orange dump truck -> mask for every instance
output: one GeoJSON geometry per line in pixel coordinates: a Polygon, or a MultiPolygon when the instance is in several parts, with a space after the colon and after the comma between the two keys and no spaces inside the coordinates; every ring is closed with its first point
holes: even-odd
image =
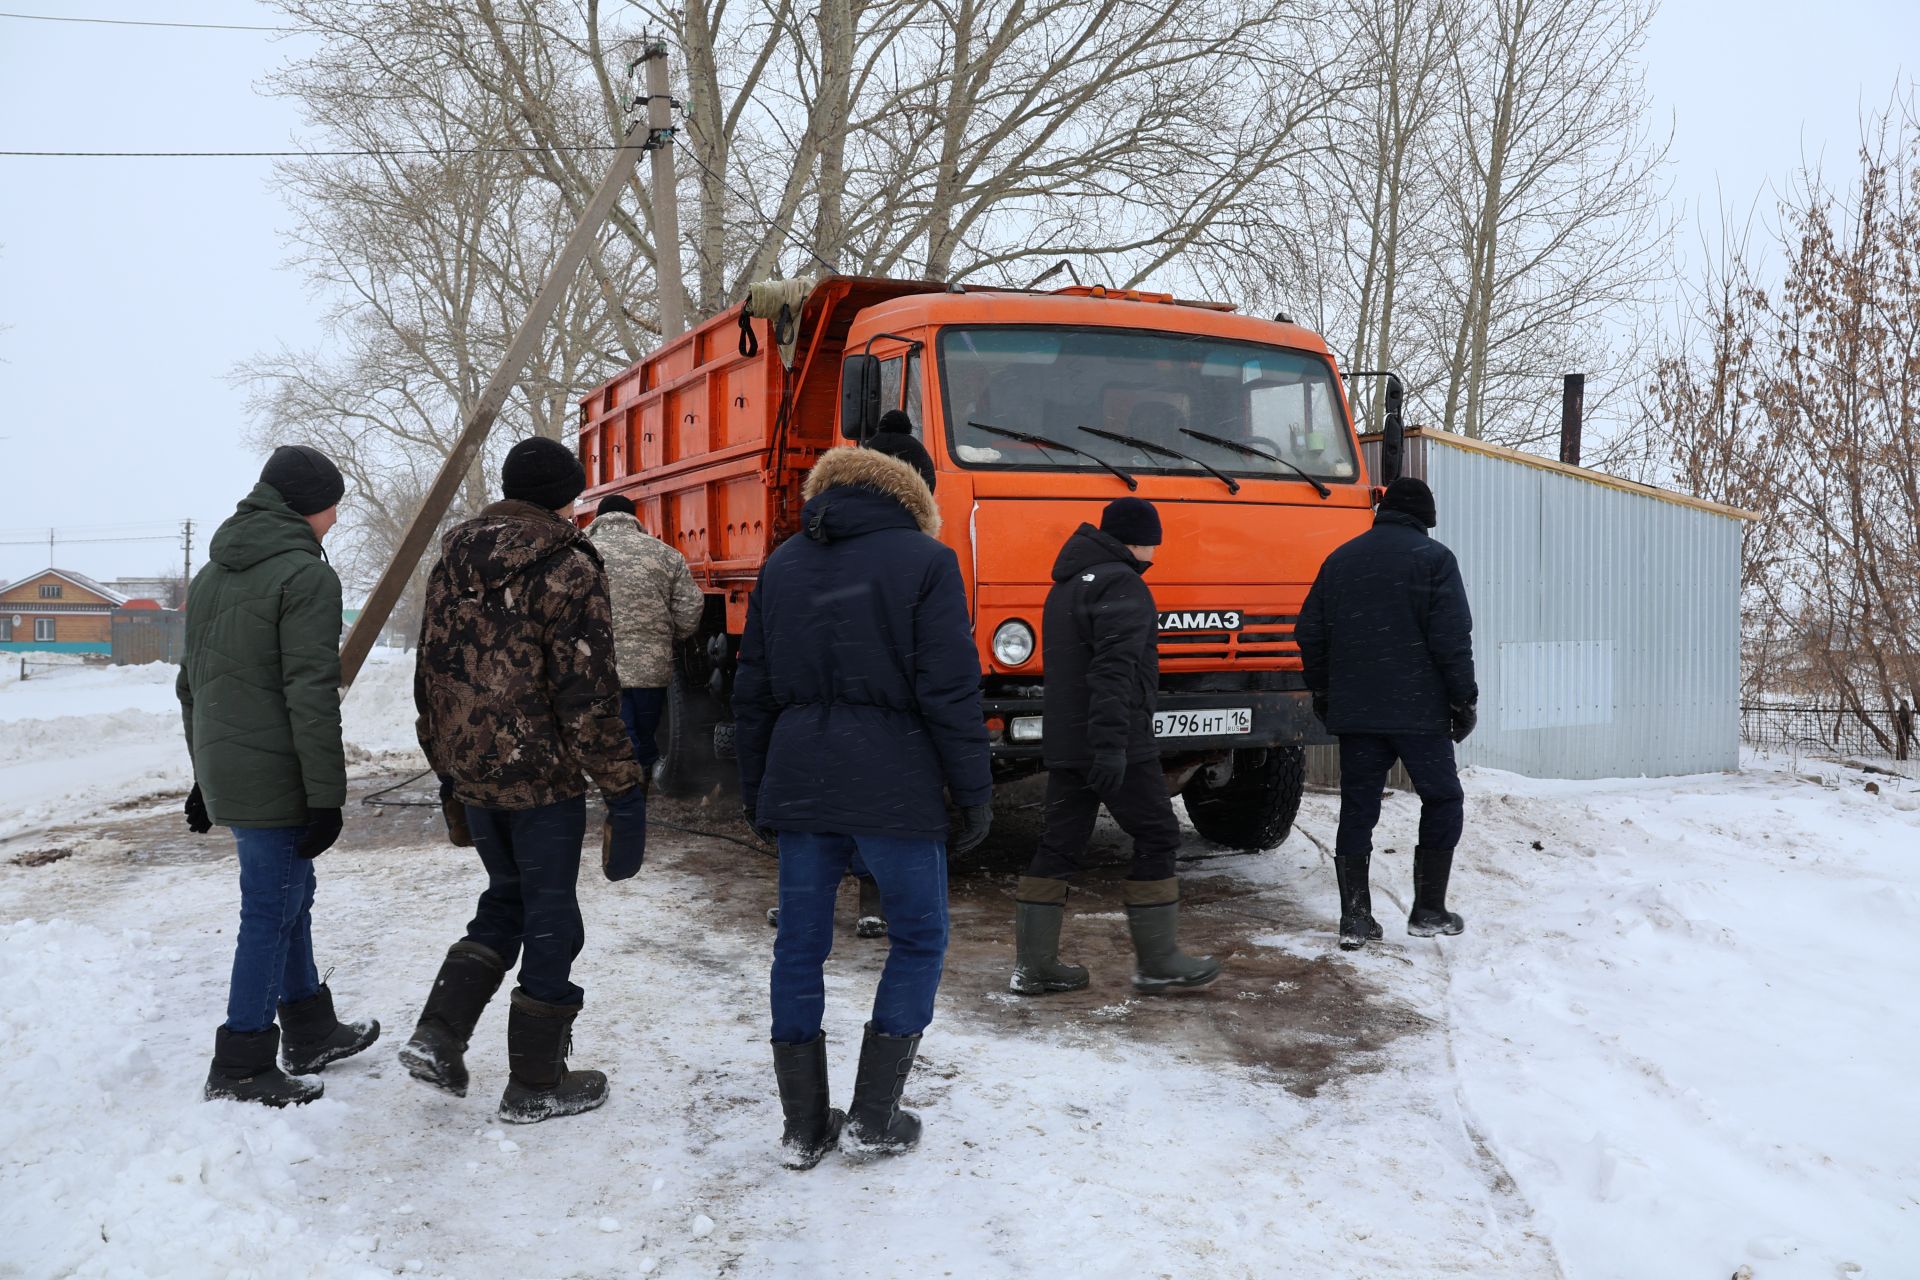
{"type": "Polygon", "coordinates": [[[970,600],[997,778],[1010,780],[1042,768],[1042,610],[1056,553],[1071,531],[1129,492],[1159,505],[1167,538],[1147,580],[1161,612],[1159,730],[1168,777],[1202,836],[1236,847],[1269,848],[1287,834],[1301,797],[1303,745],[1324,740],[1310,707],[1291,630],[1324,556],[1369,526],[1373,497],[1334,360],[1321,338],[1303,328],[1157,294],[1078,287],[1048,293],[828,276],[767,318],[733,307],[588,393],[581,403],[579,447],[588,478],[581,519],[605,496],[621,493],[636,502],[642,524],[683,552],[709,599],[702,634],[681,648],[670,688],[660,787],[685,794],[731,772],[731,684],[750,591],[771,550],[798,529],[803,477],[823,451],[870,436],[885,408],[904,409],[936,462],[944,540],[956,550],[970,600]]]}

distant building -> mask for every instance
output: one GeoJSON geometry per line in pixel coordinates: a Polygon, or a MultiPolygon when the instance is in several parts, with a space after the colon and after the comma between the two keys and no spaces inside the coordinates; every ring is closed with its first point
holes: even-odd
{"type": "Polygon", "coordinates": [[[151,577],[126,577],[105,580],[103,584],[108,589],[132,600],[145,599],[151,600],[163,608],[179,608],[184,602],[182,589],[183,580],[177,576],[155,576],[151,577]]]}
{"type": "Polygon", "coordinates": [[[129,597],[80,573],[51,567],[0,588],[0,651],[108,654],[111,650],[113,613],[127,603],[129,597]]]}

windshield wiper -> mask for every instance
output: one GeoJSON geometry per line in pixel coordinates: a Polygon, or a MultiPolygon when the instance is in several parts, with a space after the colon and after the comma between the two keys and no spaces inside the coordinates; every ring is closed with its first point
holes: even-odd
{"type": "Polygon", "coordinates": [[[1289,468],[1313,486],[1323,500],[1331,498],[1331,490],[1320,481],[1289,460],[1246,443],[1182,427],[1181,434],[1248,456],[1259,457],[1289,468]]]}
{"type": "Polygon", "coordinates": [[[1055,449],[1086,458],[1098,464],[1125,482],[1130,491],[1138,488],[1138,481],[1131,475],[1094,454],[1043,436],[969,420],[966,425],[991,434],[1048,449],[1055,449]]]}
{"type": "Polygon", "coordinates": [[[1238,482],[1200,459],[1149,440],[1082,425],[1079,429],[1090,434],[1141,449],[1145,452],[1187,461],[1205,470],[1228,486],[1230,494],[1237,494],[1241,487],[1238,482]]]}

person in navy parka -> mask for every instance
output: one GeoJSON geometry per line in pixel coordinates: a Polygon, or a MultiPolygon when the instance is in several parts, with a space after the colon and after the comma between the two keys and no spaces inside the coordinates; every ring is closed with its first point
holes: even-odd
{"type": "Polygon", "coordinates": [[[806,480],[802,534],[788,539],[769,557],[750,600],[733,696],[743,801],[749,824],[779,846],[780,911],[771,978],[772,1044],[786,1126],[783,1138],[788,1166],[808,1169],[838,1143],[843,1119],[852,1141],[869,1151],[901,1151],[917,1142],[921,1122],[898,1106],[923,1030],[930,1021],[947,943],[947,795],[964,815],[954,850],[964,853],[984,839],[990,820],[991,762],[981,706],[981,678],[957,556],[935,538],[940,522],[931,492],[932,462],[911,437],[885,441],[910,461],[878,448],[837,448],[823,455],[806,480]],[[845,1116],[830,1107],[822,1015],[836,891],[856,852],[878,884],[891,944],[863,1041],[852,1101],[845,1116]]]}

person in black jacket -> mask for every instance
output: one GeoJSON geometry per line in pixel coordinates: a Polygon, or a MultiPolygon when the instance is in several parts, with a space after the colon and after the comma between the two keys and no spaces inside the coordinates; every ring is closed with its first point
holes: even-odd
{"type": "Polygon", "coordinates": [[[1219,976],[1219,962],[1182,953],[1176,942],[1179,887],[1174,864],[1181,839],[1152,725],[1158,682],[1158,614],[1143,577],[1162,540],[1161,520],[1151,502],[1127,496],[1106,505],[1099,528],[1084,523],[1070,536],[1056,560],[1042,624],[1044,685],[1043,756],[1049,770],[1045,830],[1039,847],[1016,892],[1016,965],[1009,989],[1030,995],[1084,988],[1090,981],[1086,968],[1059,962],[1058,947],[1067,893],[1103,803],[1135,845],[1123,894],[1136,953],[1135,988],[1149,994],[1204,986],[1219,976]]]}
{"type": "Polygon", "coordinates": [[[1453,749],[1476,725],[1478,692],[1474,672],[1469,604],[1453,552],[1427,535],[1437,522],[1434,494],[1419,478],[1402,477],[1387,487],[1371,530],[1338,548],[1327,558],[1304,604],[1296,632],[1307,683],[1319,718],[1340,741],[1341,803],[1335,862],[1341,904],[1340,947],[1352,951],[1383,935],[1371,912],[1368,866],[1385,780],[1396,759],[1404,763],[1422,802],[1408,933],[1421,937],[1462,933],[1464,920],[1445,906],[1452,857],[1462,831],[1464,804],[1453,749]]]}
{"type": "Polygon", "coordinates": [[[922,469],[932,471],[923,448],[911,462],[872,448],[838,448],[824,454],[806,479],[802,536],[791,537],[769,557],[750,599],[733,696],[742,794],[749,825],[778,846],[780,904],[770,991],[774,1064],[785,1118],[785,1164],[809,1169],[838,1143],[843,1120],[853,1142],[869,1152],[895,1153],[915,1145],[922,1125],[898,1104],[934,1005],[947,943],[947,794],[964,816],[953,850],[967,853],[988,833],[992,785],[980,674],[957,557],[935,538],[940,519],[922,469]],[[863,1040],[851,1105],[845,1115],[831,1107],[826,1063],[823,967],[831,949],[835,894],[856,853],[878,884],[891,945],[863,1040]]]}

